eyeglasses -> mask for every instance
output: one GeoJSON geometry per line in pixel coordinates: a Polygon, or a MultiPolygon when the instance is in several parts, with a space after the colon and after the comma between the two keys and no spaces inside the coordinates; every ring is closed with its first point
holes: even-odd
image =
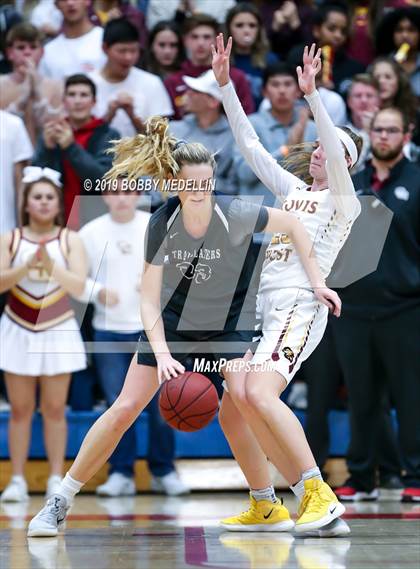
{"type": "Polygon", "coordinates": [[[393,135],[404,132],[402,130],[396,127],[372,127],[371,132],[377,135],[379,135],[383,132],[388,135],[393,135]]]}

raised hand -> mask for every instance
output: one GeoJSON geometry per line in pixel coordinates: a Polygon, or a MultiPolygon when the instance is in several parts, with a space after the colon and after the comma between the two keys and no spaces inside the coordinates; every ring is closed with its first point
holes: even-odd
{"type": "Polygon", "coordinates": [[[211,46],[212,54],[212,66],[214,74],[219,85],[221,87],[229,83],[230,77],[229,78],[230,61],[230,57],[232,45],[232,39],[230,36],[225,50],[223,34],[221,32],[216,39],[216,49],[214,45],[211,46]]]}
{"type": "Polygon", "coordinates": [[[311,94],[316,88],[315,79],[322,67],[321,56],[321,49],[316,50],[315,44],[313,44],[309,50],[307,45],[304,49],[303,60],[303,71],[301,65],[296,68],[299,86],[305,95],[311,94]]]}

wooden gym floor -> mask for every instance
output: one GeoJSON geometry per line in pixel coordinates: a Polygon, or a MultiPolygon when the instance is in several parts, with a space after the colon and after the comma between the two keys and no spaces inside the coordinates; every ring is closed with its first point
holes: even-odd
{"type": "MultiPolygon", "coordinates": [[[[104,499],[91,495],[81,495],[77,499],[69,517],[66,533],[57,538],[27,539],[25,529],[27,522],[43,503],[42,495],[34,496],[25,504],[1,504],[0,509],[0,569],[178,569],[203,567],[225,569],[293,569],[420,569],[420,505],[381,501],[348,506],[345,516],[353,531],[348,538],[320,539],[297,537],[291,533],[277,534],[243,534],[222,532],[217,525],[221,517],[242,511],[247,505],[247,495],[243,492],[192,493],[188,497],[172,498],[144,494],[133,497],[104,499]]],[[[286,505],[295,513],[295,503],[290,494],[284,494],[286,505]]]]}

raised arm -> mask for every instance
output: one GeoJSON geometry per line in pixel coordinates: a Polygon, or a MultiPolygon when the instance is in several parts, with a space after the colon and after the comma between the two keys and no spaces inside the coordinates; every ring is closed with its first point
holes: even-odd
{"type": "Polygon", "coordinates": [[[335,127],[322,102],[315,86],[315,78],[322,66],[320,48],[315,54],[315,43],[309,48],[305,46],[303,58],[303,67],[297,67],[297,71],[299,86],[303,92],[313,114],[321,144],[326,154],[326,168],[329,188],[341,213],[348,218],[355,218],[360,212],[360,204],[355,192],[354,186],[349,173],[349,166],[346,159],[343,145],[338,135],[335,127]]]}
{"type": "Polygon", "coordinates": [[[222,92],[224,108],[236,142],[243,156],[250,167],[265,186],[273,193],[284,197],[298,185],[302,184],[301,180],[282,168],[266,149],[262,145],[253,127],[249,121],[244,111],[229,77],[229,58],[233,39],[229,38],[226,50],[224,46],[223,34],[219,34],[217,38],[217,49],[212,45],[213,58],[212,63],[214,73],[222,92]]]}

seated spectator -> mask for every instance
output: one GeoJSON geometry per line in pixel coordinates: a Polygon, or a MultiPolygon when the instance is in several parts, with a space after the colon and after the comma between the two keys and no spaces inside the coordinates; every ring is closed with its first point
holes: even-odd
{"type": "Polygon", "coordinates": [[[105,62],[105,55],[102,50],[102,27],[94,26],[89,19],[88,11],[90,4],[90,0],[56,0],[56,5],[63,15],[63,21],[62,32],[54,39],[45,45],[44,54],[40,64],[40,70],[41,74],[54,79],[63,79],[70,75],[78,73],[87,73],[101,67],[105,62]]]}
{"type": "Polygon", "coordinates": [[[365,164],[370,152],[370,125],[373,117],[380,108],[379,84],[375,78],[369,74],[356,74],[353,78],[347,93],[347,104],[349,111],[348,123],[347,125],[363,139],[363,146],[359,156],[358,164],[353,168],[352,173],[356,173],[364,168],[365,164]]]}
{"type": "Polygon", "coordinates": [[[200,142],[215,155],[217,166],[215,179],[216,183],[216,190],[226,193],[237,193],[237,189],[234,184],[233,159],[233,153],[234,141],[229,124],[222,110],[221,100],[222,96],[212,70],[211,69],[198,78],[184,76],[184,81],[187,86],[185,109],[187,113],[182,120],[170,122],[170,131],[177,138],[190,142],[200,142]]]}
{"type": "MultiPolygon", "coordinates": [[[[343,95],[353,74],[364,72],[365,66],[355,60],[349,58],[346,54],[345,47],[349,34],[349,18],[348,9],[346,5],[337,0],[336,2],[327,3],[320,6],[314,15],[313,26],[313,36],[318,46],[322,48],[323,67],[322,80],[322,86],[336,90],[343,95]]],[[[291,61],[296,61],[297,57],[302,55],[304,46],[303,44],[292,49],[287,59],[291,61]]]]}
{"type": "Polygon", "coordinates": [[[183,23],[185,19],[197,14],[211,14],[217,20],[219,24],[224,24],[228,10],[235,4],[235,0],[165,0],[163,3],[162,0],[147,0],[147,25],[148,29],[152,29],[159,21],[173,19],[179,23],[183,23]]]}
{"type": "Polygon", "coordinates": [[[315,9],[312,0],[259,0],[258,5],[273,52],[281,58],[285,58],[292,47],[301,43],[305,45],[309,44],[312,39],[312,20],[315,9]]]}
{"type": "Polygon", "coordinates": [[[152,115],[171,115],[173,111],[168,94],[160,78],[146,71],[136,68],[135,65],[139,58],[140,52],[138,33],[136,27],[124,18],[110,20],[104,29],[103,48],[107,58],[103,68],[90,75],[96,86],[97,92],[95,113],[119,132],[120,136],[132,136],[143,130],[144,121],[152,115]]]}
{"type": "Polygon", "coordinates": [[[386,108],[391,106],[399,109],[408,117],[410,124],[410,130],[414,144],[420,145],[420,114],[416,98],[412,91],[408,77],[402,68],[393,58],[381,57],[375,60],[371,68],[371,72],[379,84],[380,108],[386,108]]]}
{"type": "MultiPolygon", "coordinates": [[[[171,98],[175,110],[174,119],[181,119],[185,112],[184,105],[184,98],[187,87],[183,81],[183,76],[198,77],[211,68],[211,44],[215,45],[217,33],[219,32],[219,25],[216,19],[205,14],[196,14],[187,21],[184,27],[183,36],[184,45],[189,57],[182,63],[180,71],[168,76],[165,81],[165,85],[171,98]]],[[[249,114],[254,111],[254,105],[250,86],[243,72],[233,67],[231,70],[231,78],[245,112],[249,114]]]]}
{"type": "Polygon", "coordinates": [[[420,7],[404,7],[386,14],[376,29],[376,50],[378,55],[392,55],[402,67],[409,77],[412,89],[416,96],[420,98],[420,53],[419,49],[420,29],[420,7]]]}
{"type": "Polygon", "coordinates": [[[23,169],[31,159],[33,155],[33,150],[31,142],[23,122],[20,118],[7,112],[0,110],[0,195],[1,199],[0,218],[0,234],[3,234],[13,229],[17,226],[18,218],[17,213],[20,203],[20,189],[23,169]]]}
{"type": "Polygon", "coordinates": [[[12,73],[0,76],[0,107],[21,117],[24,122],[34,144],[43,124],[50,118],[57,116],[61,109],[63,87],[61,81],[42,77],[38,72],[38,66],[43,53],[41,32],[31,24],[23,23],[12,28],[7,35],[7,56],[12,65],[12,73]]]}
{"type": "Polygon", "coordinates": [[[269,51],[269,46],[262,20],[258,9],[255,5],[248,2],[240,2],[228,12],[226,23],[227,34],[233,38],[231,61],[232,65],[243,71],[246,75],[251,86],[255,107],[258,108],[262,98],[261,92],[263,71],[269,65],[277,62],[277,58],[273,53],[269,51]]]}
{"type": "Polygon", "coordinates": [[[62,190],[59,173],[49,169],[27,167],[24,172],[24,188],[21,210],[22,226],[1,236],[2,271],[0,277],[0,292],[9,291],[7,304],[0,321],[0,367],[4,372],[8,398],[11,407],[9,423],[9,449],[12,467],[12,478],[0,497],[3,502],[21,502],[28,499],[24,470],[29,447],[33,414],[37,406],[37,383],[40,387],[40,409],[43,417],[44,437],[50,471],[47,486],[47,496],[54,495],[61,481],[67,436],[65,410],[72,371],[86,368],[86,356],[78,325],[69,301],[69,295],[77,297],[85,290],[86,264],[84,247],[79,236],[63,227],[62,190]]]}
{"type": "MultiPolygon", "coordinates": [[[[318,136],[314,122],[308,119],[308,114],[305,109],[301,109],[300,114],[296,106],[299,92],[295,70],[286,63],[281,62],[266,69],[263,78],[263,94],[269,101],[271,109],[262,109],[249,117],[263,146],[269,151],[276,160],[280,160],[287,152],[287,145],[303,142],[315,141],[318,136]]],[[[239,193],[245,195],[264,196],[267,203],[271,204],[274,198],[271,193],[260,181],[246,163],[239,150],[235,149],[234,167],[238,177],[239,187],[239,193]]]]}
{"type": "Polygon", "coordinates": [[[145,66],[146,70],[157,75],[163,80],[169,75],[179,70],[182,62],[185,58],[185,54],[181,34],[178,25],[171,21],[161,21],[156,24],[154,28],[150,31],[146,56],[145,66]]]}
{"type": "Polygon", "coordinates": [[[90,7],[90,18],[93,24],[105,27],[110,20],[123,17],[135,26],[137,30],[141,49],[146,48],[147,42],[147,29],[145,23],[145,18],[143,12],[131,4],[130,4],[129,0],[93,0],[90,7]]]}
{"type": "Polygon", "coordinates": [[[79,214],[78,201],[74,203],[75,197],[84,193],[84,182],[88,179],[90,188],[95,188],[95,183],[111,168],[112,158],[107,152],[110,141],[119,138],[118,132],[111,128],[104,121],[93,116],[92,111],[96,101],[96,87],[90,78],[80,73],[66,78],[63,102],[67,114],[67,118],[60,117],[46,123],[43,129],[43,134],[38,143],[33,163],[43,167],[48,167],[59,171],[63,175],[64,193],[64,207],[65,215],[68,225],[73,228],[79,228],[79,214]]]}
{"type": "MultiPolygon", "coordinates": [[[[88,254],[88,273],[94,281],[89,280],[84,295],[84,301],[93,301],[94,306],[93,327],[95,341],[100,348],[103,341],[112,344],[117,348],[93,353],[97,372],[107,405],[111,406],[121,391],[142,327],[140,312],[140,289],[146,231],[151,214],[136,210],[139,193],[118,190],[105,193],[103,197],[109,212],[86,224],[79,232],[88,254]],[[130,345],[134,346],[132,352],[128,349],[130,345]]],[[[174,465],[175,443],[174,430],[161,418],[158,407],[158,394],[148,404],[148,465],[152,475],[151,489],[174,495],[184,494],[189,490],[178,477],[174,465]]],[[[110,468],[108,480],[96,489],[97,494],[108,496],[132,495],[136,493],[134,468],[137,457],[136,428],[134,423],[126,432],[109,460],[110,468]]]]}

